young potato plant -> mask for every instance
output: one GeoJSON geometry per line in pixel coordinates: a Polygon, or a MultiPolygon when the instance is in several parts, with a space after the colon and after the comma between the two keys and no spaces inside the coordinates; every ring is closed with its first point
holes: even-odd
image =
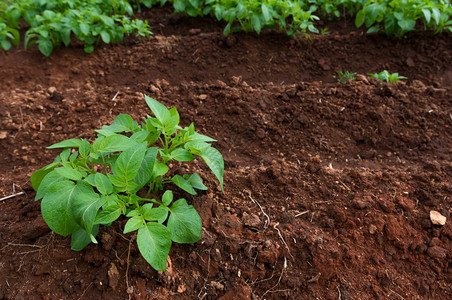
{"type": "MultiPolygon", "coordinates": [[[[53,50],[63,44],[67,47],[71,42],[71,37],[83,42],[85,52],[89,53],[93,51],[95,45],[101,42],[109,43],[122,41],[125,35],[147,36],[151,34],[150,28],[146,21],[136,19],[132,20],[129,16],[133,16],[133,9],[129,2],[124,0],[55,0],[51,1],[35,0],[10,0],[7,5],[0,6],[0,18],[11,28],[15,30],[20,29],[20,24],[25,22],[27,30],[25,34],[24,43],[25,48],[30,47],[36,43],[41,53],[48,57],[53,50]]],[[[2,31],[0,27],[0,40],[2,31]]]]}
{"type": "Polygon", "coordinates": [[[196,190],[208,190],[198,173],[169,175],[169,166],[172,161],[189,162],[199,157],[204,161],[219,181],[222,191],[223,186],[224,161],[220,152],[211,146],[214,139],[196,132],[193,124],[184,128],[179,126],[179,115],[176,108],[168,110],[164,105],[145,95],[145,100],[155,117],[148,116],[139,124],[126,114],[118,115],[110,125],[97,130],[98,136],[92,144],[85,139],[69,139],[50,146],[48,149],[63,149],[54,162],[33,173],[31,177],[32,186],[36,191],[35,200],[42,199],[41,206],[42,215],[47,224],[54,232],[63,236],[72,235],[71,248],[77,251],[81,250],[91,242],[97,243],[96,236],[100,225],[108,226],[123,215],[128,218],[124,228],[124,234],[137,230],[137,242],[139,250],[148,263],[157,270],[165,270],[167,258],[172,242],[181,243],[193,243],[201,239],[202,227],[201,219],[192,205],[187,204],[185,199],[174,200],[172,191],[167,189],[167,184],[171,183],[192,195],[196,195],[196,190]]]}
{"type": "Polygon", "coordinates": [[[346,83],[350,81],[354,81],[356,77],[357,73],[355,72],[346,71],[338,70],[337,72],[336,70],[337,76],[337,78],[338,82],[342,83],[346,83]]]}
{"type": "Polygon", "coordinates": [[[367,33],[371,33],[380,31],[382,26],[388,36],[394,36],[400,38],[409,32],[414,31],[418,20],[424,22],[424,27],[433,29],[436,34],[445,29],[452,31],[452,8],[450,1],[438,0],[416,0],[404,1],[382,0],[369,0],[363,2],[363,8],[356,13],[355,24],[358,28],[364,24],[368,28],[367,33]]]}
{"type": "Polygon", "coordinates": [[[396,82],[399,80],[403,79],[407,79],[407,77],[401,76],[397,73],[390,73],[386,70],[381,71],[383,72],[377,73],[370,73],[367,75],[371,76],[371,77],[381,81],[392,82],[396,82]]]}

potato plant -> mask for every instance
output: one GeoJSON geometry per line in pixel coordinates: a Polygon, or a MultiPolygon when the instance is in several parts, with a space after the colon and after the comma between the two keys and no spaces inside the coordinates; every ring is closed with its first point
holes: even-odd
{"type": "Polygon", "coordinates": [[[399,80],[403,79],[407,79],[407,77],[403,76],[401,76],[397,73],[390,73],[386,70],[381,71],[383,72],[377,73],[369,73],[368,75],[371,77],[376,79],[380,81],[392,82],[396,82],[399,80]]]}
{"type": "MultiPolygon", "coordinates": [[[[148,36],[151,32],[147,22],[138,19],[132,20],[128,17],[133,15],[133,10],[128,1],[120,0],[52,0],[48,1],[36,0],[12,0],[0,16],[10,28],[19,29],[20,21],[24,21],[27,25],[24,43],[26,48],[36,43],[42,54],[49,56],[54,49],[62,44],[69,46],[72,37],[84,42],[84,49],[88,54],[94,50],[94,46],[100,42],[109,43],[122,41],[125,35],[135,34],[139,36],[148,36]]],[[[0,26],[0,37],[2,31],[0,26]]]]}
{"type": "Polygon", "coordinates": [[[31,177],[32,186],[36,191],[35,201],[42,199],[41,210],[44,220],[54,232],[63,236],[72,235],[71,248],[80,251],[91,242],[97,243],[96,236],[100,225],[108,226],[122,216],[129,218],[124,228],[124,234],[137,230],[137,242],[139,250],[148,263],[157,270],[165,270],[167,258],[172,242],[181,243],[193,243],[201,239],[202,227],[201,219],[193,206],[188,204],[185,199],[174,200],[172,191],[167,187],[171,183],[192,195],[196,195],[196,190],[207,190],[199,174],[170,174],[169,166],[172,161],[189,162],[200,156],[216,177],[223,189],[224,162],[221,153],[210,145],[214,139],[196,132],[193,123],[186,128],[179,127],[179,115],[176,108],[168,110],[164,105],[145,95],[145,100],[155,117],[148,116],[139,124],[126,114],[118,115],[112,124],[95,131],[99,135],[92,144],[85,139],[69,139],[50,146],[49,149],[63,149],[54,162],[33,173],[31,177]]]}

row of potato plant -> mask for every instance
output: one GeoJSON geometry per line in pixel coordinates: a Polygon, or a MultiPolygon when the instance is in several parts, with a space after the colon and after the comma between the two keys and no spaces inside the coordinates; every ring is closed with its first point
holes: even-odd
{"type": "Polygon", "coordinates": [[[139,36],[147,36],[152,33],[147,22],[137,19],[132,19],[133,11],[131,4],[127,1],[120,0],[16,0],[10,0],[7,4],[3,2],[0,6],[0,44],[3,49],[8,51],[11,47],[11,43],[19,46],[20,40],[18,29],[26,28],[24,43],[25,48],[29,47],[36,43],[42,54],[49,56],[54,49],[62,44],[69,46],[72,37],[83,42],[85,51],[90,54],[94,49],[94,45],[101,41],[105,43],[122,41],[125,35],[135,34],[139,36]]]}
{"type": "Polygon", "coordinates": [[[140,36],[148,36],[151,32],[147,22],[134,18],[134,10],[139,10],[144,6],[150,8],[156,5],[164,5],[168,3],[173,6],[175,13],[182,13],[192,16],[212,16],[218,20],[226,22],[224,35],[237,31],[253,31],[260,33],[264,28],[282,31],[293,37],[299,34],[320,33],[315,24],[319,17],[336,18],[350,16],[354,18],[356,27],[366,26],[368,33],[383,31],[389,36],[402,37],[408,33],[422,27],[435,33],[447,30],[452,31],[452,7],[450,1],[444,0],[89,0],[11,0],[0,3],[0,47],[7,50],[20,44],[19,29],[26,28],[24,43],[25,48],[37,43],[40,51],[47,56],[60,44],[69,45],[72,37],[83,42],[85,51],[92,52],[96,43],[102,42],[107,43],[121,41],[125,35],[136,34],[140,36]]]}

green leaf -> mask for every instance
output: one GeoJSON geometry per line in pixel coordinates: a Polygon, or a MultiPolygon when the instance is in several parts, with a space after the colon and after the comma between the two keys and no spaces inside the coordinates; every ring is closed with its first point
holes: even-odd
{"type": "Polygon", "coordinates": [[[82,157],[85,158],[87,157],[91,149],[91,144],[85,139],[83,139],[81,144],[79,148],[79,152],[82,157]]]}
{"type": "Polygon", "coordinates": [[[355,20],[355,25],[356,27],[360,27],[364,22],[365,18],[365,12],[364,10],[360,10],[356,15],[355,20]]]}
{"type": "Polygon", "coordinates": [[[60,154],[59,156],[62,162],[67,161],[71,153],[71,149],[69,148],[65,148],[60,154]]]}
{"type": "Polygon", "coordinates": [[[108,177],[111,183],[115,186],[121,188],[125,188],[127,186],[127,182],[125,181],[123,177],[117,175],[107,174],[108,177]]]}
{"type": "Polygon", "coordinates": [[[146,143],[142,143],[135,146],[129,149],[120,154],[115,164],[114,170],[116,175],[123,177],[127,181],[131,181],[137,174],[138,170],[139,170],[145,156],[147,147],[146,143]]]}
{"type": "Polygon", "coordinates": [[[65,178],[70,179],[76,181],[82,179],[83,175],[84,174],[74,169],[67,167],[61,167],[55,169],[55,173],[56,171],[57,173],[65,178]]]}
{"type": "Polygon", "coordinates": [[[151,133],[147,130],[141,130],[133,134],[130,138],[131,139],[135,141],[137,143],[141,143],[145,141],[147,141],[148,138],[150,134],[151,133]]]}
{"type": "Polygon", "coordinates": [[[66,148],[79,148],[83,143],[83,141],[79,139],[69,139],[52,145],[47,147],[47,149],[66,148]]]}
{"type": "Polygon", "coordinates": [[[263,26],[263,23],[261,23],[260,15],[258,14],[253,14],[251,19],[251,23],[255,31],[256,31],[259,35],[263,26]]]}
{"type": "Polygon", "coordinates": [[[48,189],[53,186],[57,183],[64,180],[64,177],[62,176],[58,173],[53,170],[46,175],[45,175],[40,184],[35,197],[35,201],[40,199],[44,197],[48,189]]]}
{"type": "Polygon", "coordinates": [[[261,6],[262,11],[264,18],[265,22],[268,22],[271,18],[269,11],[266,5],[262,3],[261,6]]]}
{"type": "Polygon", "coordinates": [[[220,152],[216,149],[212,147],[208,147],[210,148],[206,148],[202,149],[202,151],[200,155],[201,157],[217,178],[219,181],[222,191],[224,191],[223,186],[224,165],[224,161],[222,156],[220,152]]]}
{"type": "MultiPolygon", "coordinates": [[[[82,228],[72,234],[71,239],[71,250],[76,251],[80,251],[82,250],[92,241],[90,237],[86,231],[82,228]]],[[[94,225],[92,231],[91,235],[95,236],[97,235],[99,227],[99,225],[94,225]]]]}
{"type": "Polygon", "coordinates": [[[122,210],[121,205],[117,204],[112,205],[106,208],[99,211],[95,219],[94,224],[99,224],[106,225],[111,223],[119,218],[122,212],[122,210]]]}
{"type": "Polygon", "coordinates": [[[101,173],[96,173],[95,176],[95,185],[101,194],[106,195],[111,194],[113,191],[113,186],[111,182],[107,176],[101,173]]]}
{"type": "Polygon", "coordinates": [[[375,26],[371,26],[366,32],[368,34],[374,33],[379,31],[380,29],[379,25],[373,25],[375,26]]]}
{"type": "Polygon", "coordinates": [[[99,208],[105,203],[106,199],[105,197],[100,197],[99,194],[95,193],[93,189],[90,185],[83,181],[79,181],[76,185],[71,203],[71,207],[74,219],[81,227],[85,229],[88,234],[92,234],[91,233],[99,208]]]}
{"type": "Polygon", "coordinates": [[[89,184],[94,187],[96,186],[95,178],[95,174],[89,174],[88,176],[83,179],[83,180],[89,184]]]}
{"type": "Polygon", "coordinates": [[[192,186],[193,187],[200,190],[208,190],[208,188],[204,185],[202,180],[200,176],[197,173],[193,173],[188,179],[188,181],[192,186]]]}
{"type": "Polygon", "coordinates": [[[138,247],[140,252],[147,262],[155,269],[159,271],[164,271],[166,267],[167,258],[171,247],[171,233],[169,229],[163,225],[158,223],[152,222],[148,222],[146,225],[138,230],[137,241],[138,247]]]}
{"type": "Polygon", "coordinates": [[[11,50],[9,49],[13,46],[11,44],[8,40],[5,39],[1,40],[1,43],[0,41],[2,49],[4,49],[6,51],[11,50]]]}
{"type": "Polygon", "coordinates": [[[110,34],[106,31],[104,30],[100,32],[101,37],[104,43],[108,44],[109,42],[110,44],[111,37],[110,39],[110,34]]]}
{"type": "Polygon", "coordinates": [[[162,176],[166,174],[167,173],[169,169],[167,165],[163,163],[156,163],[154,166],[154,172],[153,176],[156,177],[162,176]]]}
{"type": "Polygon", "coordinates": [[[134,179],[133,180],[137,185],[141,187],[143,186],[150,181],[153,175],[154,167],[156,161],[158,150],[158,148],[154,147],[152,147],[147,149],[146,153],[139,169],[134,179]]]}
{"type": "Polygon", "coordinates": [[[167,190],[167,192],[166,190],[162,197],[162,203],[166,206],[167,206],[172,202],[173,198],[173,192],[171,190],[167,190]]]}
{"type": "Polygon", "coordinates": [[[91,44],[85,44],[84,49],[85,52],[88,53],[92,53],[94,50],[94,46],[91,44]]]}
{"type": "Polygon", "coordinates": [[[175,161],[186,162],[192,161],[195,159],[193,155],[187,150],[182,148],[178,148],[171,152],[171,155],[172,159],[177,160],[175,161]]]}
{"type": "Polygon", "coordinates": [[[196,191],[195,191],[190,183],[180,175],[176,175],[171,179],[173,183],[185,191],[192,195],[196,195],[196,191]]]}
{"type": "Polygon", "coordinates": [[[48,165],[36,171],[32,174],[30,179],[31,181],[32,186],[35,191],[38,191],[38,189],[42,181],[46,176],[49,173],[53,170],[54,170],[57,165],[59,165],[59,163],[55,162],[53,163],[48,165]]]}
{"type": "Polygon", "coordinates": [[[113,135],[105,137],[100,144],[98,149],[97,152],[104,154],[102,155],[108,154],[113,152],[117,152],[124,151],[132,147],[136,146],[135,142],[129,138],[123,135],[113,135]]]}
{"type": "Polygon", "coordinates": [[[145,226],[143,216],[139,215],[133,217],[128,220],[124,228],[124,234],[137,230],[140,228],[145,226]]]}
{"type": "Polygon", "coordinates": [[[61,38],[65,46],[69,46],[71,40],[70,38],[71,34],[71,30],[70,28],[66,28],[61,31],[61,38]]]}
{"type": "Polygon", "coordinates": [[[167,226],[171,233],[173,241],[179,243],[193,243],[197,241],[201,238],[202,232],[202,222],[200,217],[192,205],[188,205],[185,199],[178,199],[170,208],[171,213],[169,217],[167,226]]]}
{"type": "Polygon", "coordinates": [[[197,142],[216,142],[216,140],[208,136],[200,134],[196,132],[193,133],[193,134],[189,136],[188,141],[197,142]]]}
{"type": "Polygon", "coordinates": [[[162,223],[167,219],[168,213],[168,209],[164,207],[161,206],[154,208],[152,204],[149,203],[142,206],[143,212],[143,217],[145,220],[152,221],[159,221],[157,222],[162,223]]]}
{"type": "Polygon", "coordinates": [[[80,26],[79,24],[81,32],[85,35],[89,35],[88,34],[90,31],[90,26],[88,24],[84,23],[80,23],[80,26]]]}
{"type": "Polygon", "coordinates": [[[431,17],[431,13],[429,9],[422,9],[422,11],[424,15],[424,17],[427,23],[430,23],[431,17]]]}
{"type": "Polygon", "coordinates": [[[102,126],[102,129],[98,130],[94,130],[102,135],[109,136],[115,133],[124,132],[129,132],[133,130],[135,126],[134,127],[134,122],[131,116],[127,114],[119,114],[114,120],[111,125],[106,125],[102,126]]]}
{"type": "Polygon", "coordinates": [[[145,95],[145,99],[147,104],[151,110],[154,114],[156,118],[160,121],[162,125],[165,125],[170,118],[171,118],[171,114],[169,110],[162,104],[154,99],[145,95]]]}
{"type": "Polygon", "coordinates": [[[47,39],[39,39],[37,42],[39,46],[38,47],[41,53],[48,57],[51,53],[53,50],[53,45],[51,41],[47,39]]]}
{"type": "Polygon", "coordinates": [[[416,25],[416,21],[414,20],[407,19],[403,19],[398,21],[398,24],[400,27],[404,32],[412,31],[413,30],[415,25],[416,25]]]}
{"type": "Polygon", "coordinates": [[[435,21],[437,26],[439,23],[441,14],[438,8],[434,7],[433,6],[432,11],[433,18],[435,21]]]}
{"type": "Polygon", "coordinates": [[[41,210],[43,218],[48,225],[54,232],[63,236],[66,236],[78,230],[80,227],[75,221],[72,213],[71,206],[76,188],[74,181],[64,180],[52,185],[47,191],[41,203],[41,210]]]}
{"type": "Polygon", "coordinates": [[[178,13],[185,11],[186,7],[186,5],[184,1],[182,0],[176,0],[173,2],[173,6],[175,10],[175,12],[180,12],[178,13]]]}

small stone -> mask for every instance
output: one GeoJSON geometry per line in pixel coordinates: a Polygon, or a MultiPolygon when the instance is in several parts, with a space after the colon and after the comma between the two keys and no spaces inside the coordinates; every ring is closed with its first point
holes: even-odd
{"type": "Polygon", "coordinates": [[[182,284],[178,286],[177,291],[179,293],[184,293],[187,289],[185,284],[182,284]]]}
{"type": "Polygon", "coordinates": [[[362,82],[366,84],[369,84],[369,82],[367,78],[365,78],[367,77],[361,74],[357,74],[355,78],[356,78],[356,81],[358,81],[362,82]]]}
{"type": "Polygon", "coordinates": [[[149,88],[151,92],[155,93],[159,93],[160,91],[160,89],[155,86],[156,85],[150,84],[149,88]]]}
{"type": "Polygon", "coordinates": [[[53,94],[55,93],[57,89],[55,88],[57,87],[49,87],[48,92],[48,93],[52,95],[53,94]]]}
{"type": "Polygon", "coordinates": [[[257,215],[253,214],[248,214],[245,212],[244,211],[242,218],[243,223],[247,226],[252,227],[258,228],[263,223],[257,215]]]}
{"type": "Polygon", "coordinates": [[[115,264],[113,263],[112,262],[108,271],[109,282],[109,286],[114,290],[116,290],[117,287],[119,282],[119,272],[115,264]]]}
{"type": "Polygon", "coordinates": [[[406,59],[406,65],[409,67],[414,67],[415,65],[414,60],[410,57],[406,59]]]}
{"type": "Polygon", "coordinates": [[[261,139],[265,138],[266,133],[265,132],[262,128],[258,128],[256,131],[256,133],[257,137],[261,139]]]}
{"type": "Polygon", "coordinates": [[[206,100],[207,99],[207,95],[203,94],[201,95],[199,95],[198,98],[200,100],[206,100]]]}
{"type": "Polygon", "coordinates": [[[247,285],[236,285],[233,289],[227,292],[226,294],[219,298],[219,300],[250,300],[252,292],[251,288],[247,285]]]}
{"type": "Polygon", "coordinates": [[[189,30],[189,34],[193,35],[197,35],[197,34],[201,33],[201,29],[197,28],[193,28],[189,30]]]}
{"type": "Polygon", "coordinates": [[[43,275],[47,275],[51,273],[51,268],[49,264],[41,264],[37,266],[35,270],[34,275],[39,276],[43,275]]]}
{"type": "Polygon", "coordinates": [[[422,81],[418,80],[413,80],[411,84],[412,84],[412,86],[416,88],[425,89],[426,87],[424,83],[422,81]]]}
{"type": "Polygon", "coordinates": [[[238,84],[242,81],[242,77],[240,76],[232,76],[231,80],[233,84],[239,85],[238,84]]]}
{"type": "Polygon", "coordinates": [[[433,247],[428,248],[427,252],[429,256],[433,258],[442,259],[446,258],[447,254],[447,250],[441,247],[437,246],[433,246],[433,247]]]}
{"type": "Polygon", "coordinates": [[[432,224],[437,225],[441,225],[441,226],[445,225],[447,218],[440,213],[436,211],[432,210],[431,212],[430,210],[430,219],[432,223],[432,224]]]}
{"type": "Polygon", "coordinates": [[[376,231],[377,229],[378,228],[374,225],[372,223],[369,227],[369,233],[373,235],[376,231]]]}
{"type": "Polygon", "coordinates": [[[8,132],[6,131],[0,131],[0,139],[4,139],[7,138],[8,132]]]}
{"type": "Polygon", "coordinates": [[[353,204],[355,208],[360,209],[364,209],[370,207],[370,203],[368,201],[364,201],[360,199],[354,199],[353,204]]]}
{"type": "Polygon", "coordinates": [[[224,285],[222,283],[214,281],[211,281],[210,285],[216,289],[220,291],[223,291],[224,289],[224,285]]]}

